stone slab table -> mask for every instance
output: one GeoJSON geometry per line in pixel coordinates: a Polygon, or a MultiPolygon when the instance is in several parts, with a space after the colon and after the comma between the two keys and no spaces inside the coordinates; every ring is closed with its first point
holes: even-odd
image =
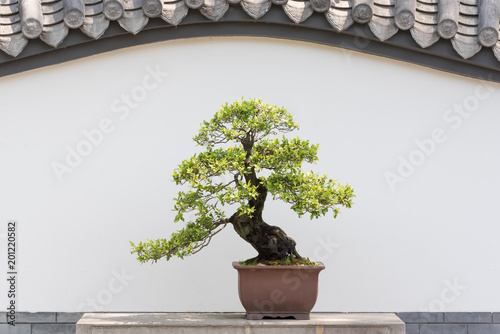
{"type": "Polygon", "coordinates": [[[226,334],[405,334],[405,324],[394,313],[311,313],[311,320],[276,319],[256,320],[246,320],[244,313],[86,313],[78,322],[76,326],[76,334],[226,334]]]}

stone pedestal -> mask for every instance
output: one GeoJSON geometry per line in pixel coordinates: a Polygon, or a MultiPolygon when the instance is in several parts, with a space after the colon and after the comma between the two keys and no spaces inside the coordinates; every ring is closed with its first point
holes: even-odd
{"type": "Polygon", "coordinates": [[[78,322],[76,328],[76,334],[207,334],[405,334],[405,324],[394,313],[311,313],[310,320],[271,319],[267,320],[246,320],[244,313],[87,313],[78,322]]]}

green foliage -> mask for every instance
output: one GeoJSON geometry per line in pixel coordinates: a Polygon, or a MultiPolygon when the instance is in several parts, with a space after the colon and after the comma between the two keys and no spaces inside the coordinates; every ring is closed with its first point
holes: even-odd
{"type": "Polygon", "coordinates": [[[230,105],[226,104],[220,109],[210,121],[203,122],[198,134],[193,138],[197,144],[207,147],[211,147],[217,144],[232,142],[241,143],[245,141],[250,141],[257,142],[270,135],[274,135],[278,133],[286,133],[298,129],[298,124],[294,123],[292,116],[285,109],[263,103],[262,100],[251,99],[247,101],[235,102],[230,105]]]}
{"type": "Polygon", "coordinates": [[[349,185],[342,186],[327,177],[302,170],[302,163],[317,163],[318,146],[297,138],[276,137],[278,133],[283,134],[298,129],[298,125],[284,108],[269,105],[256,98],[223,106],[210,121],[204,121],[198,133],[193,139],[199,145],[204,147],[204,151],[185,160],[174,170],[173,179],[176,185],[184,185],[188,191],[180,191],[175,199],[175,222],[188,220],[185,228],[172,234],[170,239],[147,240],[136,245],[131,242],[132,252],[138,255],[137,259],[142,262],[156,261],[162,258],[168,260],[173,256],[183,257],[197,252],[208,244],[213,236],[229,223],[229,218],[223,208],[228,206],[236,207],[237,214],[251,216],[255,213],[255,208],[252,204],[263,192],[272,194],[273,198],[283,200],[300,216],[309,214],[311,219],[325,215],[331,210],[335,218],[339,212],[338,206],[351,207],[354,192],[349,185]],[[266,171],[265,175],[257,176],[261,171],[266,171]],[[227,143],[236,144],[228,148],[227,143]],[[215,148],[216,144],[224,147],[215,148]]]}
{"type": "Polygon", "coordinates": [[[263,181],[270,193],[276,198],[283,200],[284,202],[292,204],[291,209],[295,211],[300,217],[308,212],[311,219],[325,215],[330,209],[332,211],[335,219],[340,211],[337,205],[341,205],[350,208],[352,203],[353,191],[349,185],[343,186],[337,185],[335,180],[331,180],[325,175],[321,176],[312,172],[306,173],[296,169],[292,169],[284,173],[274,173],[270,177],[263,181]]]}

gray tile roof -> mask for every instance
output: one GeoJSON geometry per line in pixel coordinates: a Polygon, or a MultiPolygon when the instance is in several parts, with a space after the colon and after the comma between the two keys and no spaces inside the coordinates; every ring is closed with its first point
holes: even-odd
{"type": "Polygon", "coordinates": [[[448,39],[456,53],[465,59],[472,57],[484,47],[491,48],[496,59],[500,61],[499,25],[500,19],[500,0],[305,0],[98,0],[0,0],[0,50],[15,58],[21,53],[31,39],[38,39],[55,48],[64,41],[70,29],[77,29],[93,39],[99,39],[107,30],[111,21],[117,21],[123,30],[136,35],[146,26],[150,18],[159,17],[169,24],[175,26],[182,22],[189,11],[197,11],[214,22],[223,19],[230,6],[239,6],[253,19],[258,20],[269,11],[272,6],[281,6],[284,12],[292,22],[299,25],[306,20],[315,12],[323,13],[325,19],[336,32],[343,32],[356,22],[368,26],[372,33],[381,41],[385,41],[397,34],[399,30],[409,30],[414,41],[422,48],[427,48],[441,39],[448,39]]]}

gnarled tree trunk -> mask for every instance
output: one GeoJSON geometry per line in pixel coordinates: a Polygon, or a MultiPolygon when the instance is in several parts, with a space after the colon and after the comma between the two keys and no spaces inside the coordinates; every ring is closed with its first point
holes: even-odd
{"type": "MultiPolygon", "coordinates": [[[[295,248],[296,243],[292,238],[288,237],[282,229],[276,226],[271,226],[264,222],[262,218],[262,214],[267,194],[267,189],[260,181],[255,172],[253,166],[250,172],[243,175],[245,181],[250,183],[257,187],[258,197],[249,201],[249,205],[255,209],[251,216],[235,213],[229,220],[240,237],[251,244],[257,251],[259,255],[255,258],[259,261],[272,261],[277,260],[282,261],[286,260],[288,256],[295,255],[296,259],[301,259],[295,248]]],[[[242,142],[243,147],[246,152],[246,157],[245,166],[249,167],[253,146],[255,142],[254,133],[250,131],[242,142]]]]}
{"type": "Polygon", "coordinates": [[[253,246],[258,252],[257,261],[273,261],[275,260],[284,261],[291,255],[295,255],[296,259],[301,259],[295,248],[296,243],[292,238],[288,237],[282,229],[276,226],[269,225],[262,220],[258,220],[247,217],[238,216],[232,223],[234,228],[238,235],[253,246]]]}
{"type": "Polygon", "coordinates": [[[258,189],[260,196],[249,204],[256,208],[252,217],[235,213],[229,220],[240,237],[252,245],[253,248],[258,252],[257,261],[285,261],[289,256],[294,255],[296,259],[302,259],[295,248],[296,242],[291,238],[279,227],[269,225],[262,220],[262,213],[267,192],[264,186],[260,185],[258,189]]]}

